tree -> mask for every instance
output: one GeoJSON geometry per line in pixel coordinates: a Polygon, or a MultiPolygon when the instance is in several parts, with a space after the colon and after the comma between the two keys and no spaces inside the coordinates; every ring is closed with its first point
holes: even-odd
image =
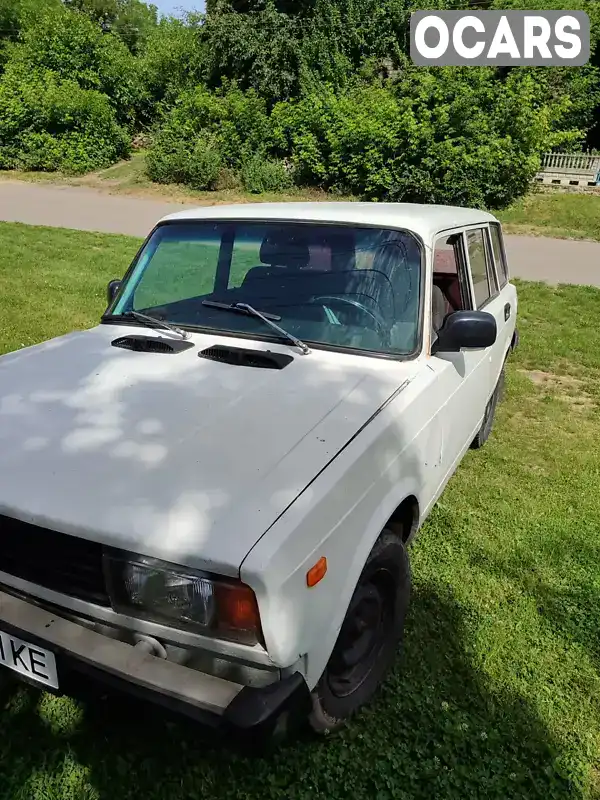
{"type": "Polygon", "coordinates": [[[35,17],[21,33],[20,41],[12,46],[11,59],[22,75],[30,73],[50,71],[63,80],[75,81],[82,89],[93,89],[105,94],[115,110],[118,122],[132,125],[135,119],[136,110],[142,99],[142,92],[139,74],[139,64],[120,39],[112,33],[106,33],[87,16],[61,5],[57,7],[49,7],[35,17]]]}
{"type": "Polygon", "coordinates": [[[29,20],[34,20],[36,15],[48,8],[59,8],[62,0],[0,0],[0,73],[9,56],[9,44],[18,40],[23,28],[27,26],[29,20]]]}
{"type": "Polygon", "coordinates": [[[100,26],[103,31],[115,33],[127,45],[131,52],[135,53],[139,51],[146,41],[148,36],[157,24],[157,8],[140,0],[64,0],[66,7],[83,13],[100,26]]]}

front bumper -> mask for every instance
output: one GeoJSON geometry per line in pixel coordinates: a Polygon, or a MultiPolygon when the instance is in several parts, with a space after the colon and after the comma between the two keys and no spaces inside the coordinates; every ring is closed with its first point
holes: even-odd
{"type": "Polygon", "coordinates": [[[59,677],[74,672],[156,704],[238,737],[247,734],[252,738],[272,735],[282,717],[303,717],[311,710],[310,693],[302,675],[298,672],[262,688],[244,686],[147,654],[131,645],[105,636],[0,590],[0,629],[22,640],[53,652],[56,658],[59,677]]]}

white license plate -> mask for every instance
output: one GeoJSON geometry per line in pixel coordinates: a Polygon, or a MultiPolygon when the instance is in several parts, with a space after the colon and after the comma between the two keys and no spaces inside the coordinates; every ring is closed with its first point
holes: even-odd
{"type": "Polygon", "coordinates": [[[58,680],[55,657],[53,653],[23,641],[4,632],[0,631],[0,667],[5,666],[30,680],[58,690],[58,680]]]}

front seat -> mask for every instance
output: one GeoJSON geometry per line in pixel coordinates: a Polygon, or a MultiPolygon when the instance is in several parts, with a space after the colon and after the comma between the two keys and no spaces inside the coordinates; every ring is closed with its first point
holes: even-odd
{"type": "Polygon", "coordinates": [[[301,233],[281,230],[265,237],[260,248],[260,260],[263,264],[250,269],[245,276],[242,285],[245,294],[249,292],[258,295],[262,299],[277,298],[289,288],[290,280],[297,285],[299,280],[305,279],[307,267],[310,261],[310,253],[308,243],[301,233]]]}
{"type": "Polygon", "coordinates": [[[435,283],[432,288],[432,341],[437,341],[439,330],[440,330],[448,313],[448,303],[442,291],[435,283]]]}

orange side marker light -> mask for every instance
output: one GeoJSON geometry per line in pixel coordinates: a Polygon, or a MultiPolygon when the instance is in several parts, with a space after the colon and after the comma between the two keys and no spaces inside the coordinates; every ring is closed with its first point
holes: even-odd
{"type": "Polygon", "coordinates": [[[325,557],[321,557],[314,566],[309,569],[306,578],[308,587],[313,587],[319,583],[324,577],[327,571],[327,560],[325,557]]]}

